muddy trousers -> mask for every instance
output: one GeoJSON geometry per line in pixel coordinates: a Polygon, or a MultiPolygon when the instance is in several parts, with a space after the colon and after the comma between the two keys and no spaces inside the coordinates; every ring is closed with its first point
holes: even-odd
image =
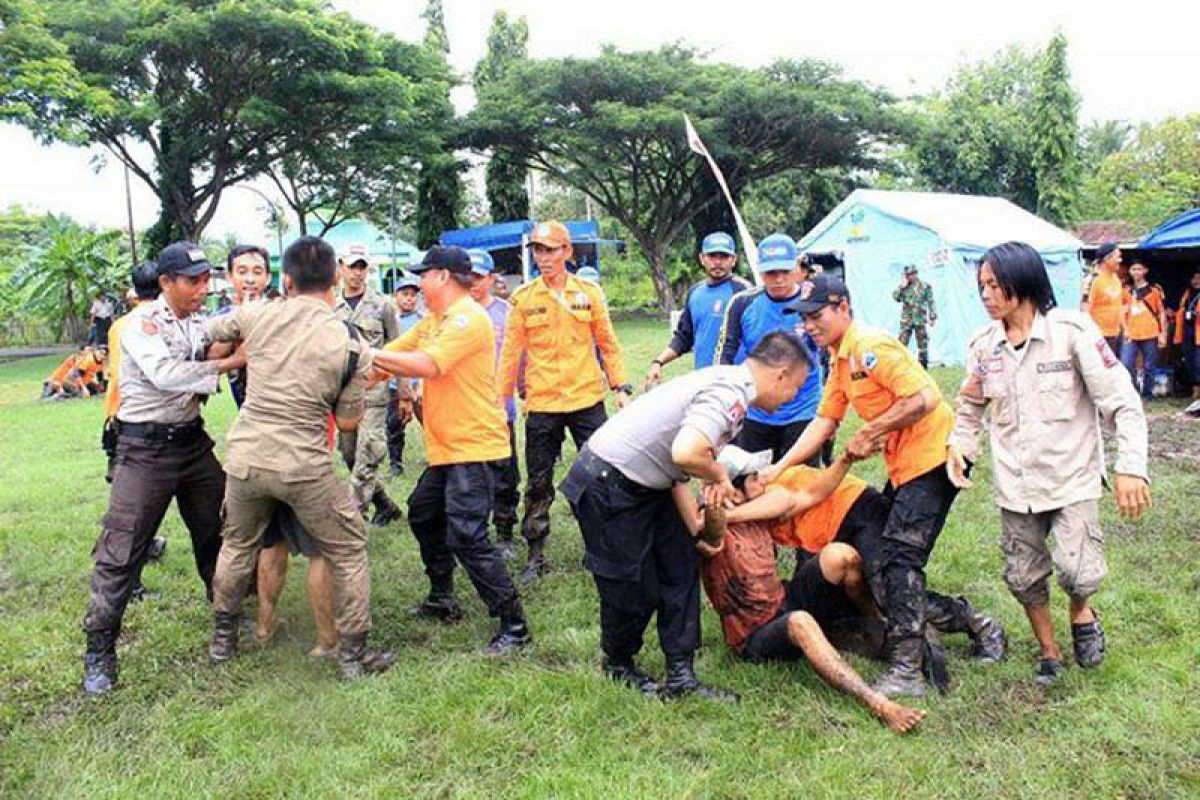
{"type": "Polygon", "coordinates": [[[544,539],[550,534],[550,510],[554,497],[554,485],[553,481],[555,465],[560,456],[565,435],[569,429],[577,450],[582,449],[587,440],[607,419],[604,404],[600,403],[570,412],[555,413],[529,412],[526,422],[525,459],[527,476],[522,534],[530,542],[544,539]]]}
{"type": "Polygon", "coordinates": [[[943,527],[957,491],[946,475],[945,466],[941,465],[897,487],[888,486],[884,494],[891,497],[891,506],[882,535],[882,583],[888,622],[887,633],[890,643],[923,636],[927,619],[925,566],[943,527]]]}
{"type": "Polygon", "coordinates": [[[367,633],[370,629],[369,602],[370,586],[365,527],[349,487],[331,471],[304,476],[251,467],[227,478],[224,538],[214,580],[214,611],[231,614],[238,614],[255,568],[264,533],[280,505],[286,504],[315,543],[317,550],[328,562],[333,584],[335,622],[339,635],[343,637],[367,633]]]}
{"type": "Polygon", "coordinates": [[[89,632],[118,629],[151,543],[173,498],[191,537],[196,569],[209,597],[220,544],[220,515],[226,479],[213,452],[213,444],[199,420],[189,429],[176,425],[173,433],[150,438],[119,433],[115,453],[109,507],[102,520],[102,528],[93,550],[94,567],[90,582],[90,596],[82,625],[89,632]]]}

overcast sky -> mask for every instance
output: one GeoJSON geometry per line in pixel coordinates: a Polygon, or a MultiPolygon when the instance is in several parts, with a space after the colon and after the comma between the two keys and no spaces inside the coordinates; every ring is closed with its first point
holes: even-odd
{"type": "MultiPolygon", "coordinates": [[[[626,49],[651,48],[681,40],[712,52],[712,59],[757,67],[781,57],[816,57],[841,64],[849,76],[883,86],[902,95],[940,87],[959,64],[983,58],[1013,42],[1040,48],[1057,29],[1067,35],[1073,83],[1082,96],[1082,119],[1152,120],[1200,111],[1200,48],[1196,43],[1200,3],[1147,0],[1138,3],[1068,2],[1061,0],[1006,0],[1002,2],[879,2],[782,3],[759,0],[708,2],[681,0],[502,0],[444,0],[453,66],[466,76],[481,55],[493,12],[498,8],[529,18],[531,56],[594,55],[605,42],[626,49]]],[[[122,169],[113,161],[97,174],[88,163],[92,153],[85,149],[39,145],[22,128],[0,124],[0,207],[16,202],[36,211],[66,212],[81,221],[110,226],[125,225],[122,169]]],[[[333,5],[405,40],[419,40],[423,31],[419,14],[424,0],[343,0],[333,5]]],[[[247,240],[265,241],[263,200],[236,188],[227,192],[207,234],[219,237],[230,231],[247,240]]],[[[133,178],[135,224],[141,229],[153,223],[158,207],[149,189],[133,178]]],[[[459,95],[458,105],[469,103],[469,95],[459,95]]],[[[269,184],[255,184],[270,195],[269,184]]]]}

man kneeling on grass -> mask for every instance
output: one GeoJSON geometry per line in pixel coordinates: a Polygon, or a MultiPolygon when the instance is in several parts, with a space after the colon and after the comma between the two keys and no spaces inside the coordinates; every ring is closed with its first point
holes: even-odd
{"type": "MultiPolygon", "coordinates": [[[[697,550],[703,558],[701,577],[707,595],[720,616],[726,643],[747,661],[807,659],[823,680],[839,690],[856,698],[890,729],[901,734],[914,729],[927,713],[895,702],[872,689],[844,659],[824,635],[823,627],[845,619],[878,618],[879,614],[865,582],[861,557],[853,547],[836,542],[825,546],[818,556],[803,563],[787,586],[778,578],[771,523],[759,520],[747,521],[738,515],[743,506],[729,511],[711,506],[701,512],[685,484],[677,484],[673,494],[686,524],[697,540],[697,550]]],[[[825,500],[841,481],[852,460],[844,453],[813,487],[793,494],[796,504],[810,508],[825,500]]]]}

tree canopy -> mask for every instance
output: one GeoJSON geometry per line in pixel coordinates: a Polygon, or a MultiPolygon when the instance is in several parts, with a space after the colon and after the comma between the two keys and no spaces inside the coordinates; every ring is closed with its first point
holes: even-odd
{"type": "Polygon", "coordinates": [[[790,169],[872,165],[872,145],[885,140],[898,129],[890,98],[882,92],[842,78],[834,68],[819,62],[781,62],[759,71],[702,61],[689,49],[675,46],[648,52],[623,52],[610,48],[597,57],[542,60],[513,64],[502,79],[479,90],[477,107],[467,120],[468,139],[474,147],[492,149],[588,194],[631,232],[648,259],[659,299],[666,308],[674,307],[664,262],[667,249],[698,213],[721,198],[702,178],[709,167],[689,151],[681,116],[687,112],[734,188],[790,169]]]}

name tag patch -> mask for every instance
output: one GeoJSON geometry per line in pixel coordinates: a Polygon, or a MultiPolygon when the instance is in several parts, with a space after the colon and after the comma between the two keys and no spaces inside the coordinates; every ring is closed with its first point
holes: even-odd
{"type": "Polygon", "coordinates": [[[1071,371],[1072,366],[1070,361],[1051,361],[1037,364],[1037,372],[1040,374],[1066,372],[1071,371]]]}

